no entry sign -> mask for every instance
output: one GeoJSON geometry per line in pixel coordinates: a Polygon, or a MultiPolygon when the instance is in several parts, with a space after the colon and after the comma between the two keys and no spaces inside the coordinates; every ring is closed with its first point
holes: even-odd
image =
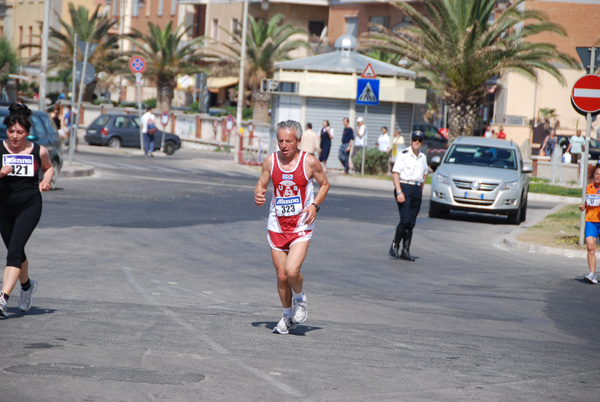
{"type": "Polygon", "coordinates": [[[583,76],[577,80],[573,87],[571,98],[573,104],[576,110],[582,114],[600,112],[600,75],[590,74],[583,76]]]}

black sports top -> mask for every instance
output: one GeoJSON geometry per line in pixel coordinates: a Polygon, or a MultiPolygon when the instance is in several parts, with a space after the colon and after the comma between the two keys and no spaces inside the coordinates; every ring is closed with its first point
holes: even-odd
{"type": "MultiPolygon", "coordinates": [[[[0,202],[4,202],[9,199],[15,197],[22,198],[26,198],[30,196],[40,194],[39,185],[39,171],[41,166],[40,147],[37,143],[33,143],[33,151],[29,154],[19,154],[14,156],[33,155],[33,176],[5,176],[0,179],[0,202]]],[[[4,145],[4,141],[0,141],[0,165],[4,166],[4,155],[11,155],[4,145]]]]}

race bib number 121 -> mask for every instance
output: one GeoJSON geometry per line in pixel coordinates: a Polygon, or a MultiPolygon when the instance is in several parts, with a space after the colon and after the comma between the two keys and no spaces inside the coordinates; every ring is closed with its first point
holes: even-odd
{"type": "Polygon", "coordinates": [[[7,175],[9,176],[30,177],[34,177],[34,156],[30,154],[29,155],[9,154],[4,154],[2,164],[4,165],[8,165],[12,166],[12,172],[7,175]]]}

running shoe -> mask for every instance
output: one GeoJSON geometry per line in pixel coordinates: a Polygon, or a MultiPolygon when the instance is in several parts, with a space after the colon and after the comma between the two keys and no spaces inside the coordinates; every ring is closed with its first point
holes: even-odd
{"type": "Polygon", "coordinates": [[[584,276],[584,280],[592,284],[597,284],[598,282],[596,275],[593,273],[591,272],[584,276]]]}
{"type": "Polygon", "coordinates": [[[294,300],[293,313],[293,322],[297,324],[301,324],[305,322],[307,318],[307,300],[304,294],[302,300],[298,301],[294,300]]]}
{"type": "Polygon", "coordinates": [[[3,315],[1,316],[7,317],[7,303],[3,296],[0,296],[0,313],[3,315]]]}
{"type": "Polygon", "coordinates": [[[286,334],[288,334],[290,330],[292,330],[296,328],[296,326],[292,321],[291,317],[283,314],[282,318],[277,325],[273,330],[273,333],[286,334]]]}
{"type": "Polygon", "coordinates": [[[36,292],[38,286],[36,281],[32,279],[30,284],[30,288],[26,291],[21,290],[20,294],[19,305],[19,310],[22,312],[27,312],[31,308],[33,301],[32,295],[36,292]]]}

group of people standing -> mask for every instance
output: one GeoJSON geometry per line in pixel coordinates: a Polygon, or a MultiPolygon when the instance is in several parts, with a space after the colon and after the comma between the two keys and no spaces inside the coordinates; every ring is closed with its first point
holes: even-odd
{"type": "MultiPolygon", "coordinates": [[[[354,167],[352,160],[357,153],[361,152],[366,148],[367,132],[367,128],[362,117],[357,117],[356,131],[352,128],[349,118],[345,117],[342,121],[343,125],[342,137],[338,153],[338,158],[344,168],[344,174],[349,174],[354,167]]],[[[318,134],[312,130],[313,127],[311,123],[307,123],[303,138],[299,145],[300,149],[310,154],[317,156],[323,167],[324,172],[327,173],[327,162],[331,149],[331,145],[335,135],[335,131],[328,120],[324,120],[318,134]]],[[[383,126],[379,137],[376,144],[380,152],[389,153],[394,150],[398,149],[404,145],[404,139],[400,128],[395,129],[395,136],[393,140],[389,136],[387,127],[383,126]]],[[[396,155],[394,151],[390,156],[391,165],[396,155]]]]}

